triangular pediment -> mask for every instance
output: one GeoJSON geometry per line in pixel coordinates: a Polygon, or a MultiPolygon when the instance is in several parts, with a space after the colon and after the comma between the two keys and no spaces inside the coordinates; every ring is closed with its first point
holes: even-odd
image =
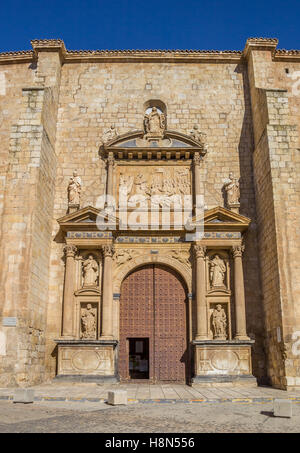
{"type": "Polygon", "coordinates": [[[97,229],[97,223],[102,222],[108,225],[112,224],[113,225],[117,224],[118,220],[117,218],[109,214],[105,214],[103,211],[92,206],[88,206],[68,214],[61,218],[57,220],[62,230],[78,228],[83,229],[97,229]]]}
{"type": "Polygon", "coordinates": [[[242,231],[248,228],[251,221],[251,219],[223,207],[218,206],[204,212],[203,216],[194,217],[192,223],[195,227],[199,224],[204,224],[204,230],[227,231],[242,231]]]}

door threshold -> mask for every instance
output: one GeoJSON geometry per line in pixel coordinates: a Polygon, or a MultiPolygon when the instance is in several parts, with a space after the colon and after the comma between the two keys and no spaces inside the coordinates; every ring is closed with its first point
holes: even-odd
{"type": "Polygon", "coordinates": [[[120,384],[145,384],[162,386],[163,385],[169,385],[167,386],[174,385],[189,385],[189,382],[173,381],[155,381],[148,379],[129,379],[131,380],[126,380],[120,381],[120,384]]]}

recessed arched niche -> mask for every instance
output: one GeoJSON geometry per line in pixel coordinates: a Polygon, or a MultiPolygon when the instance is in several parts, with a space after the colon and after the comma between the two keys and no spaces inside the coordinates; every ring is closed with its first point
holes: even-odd
{"type": "Polygon", "coordinates": [[[166,104],[162,101],[158,99],[150,99],[152,100],[147,100],[144,104],[144,109],[145,113],[148,109],[149,111],[153,108],[151,107],[156,107],[160,112],[165,114],[167,113],[167,109],[166,104]]]}
{"type": "Polygon", "coordinates": [[[167,113],[167,109],[166,104],[162,101],[158,99],[150,99],[152,100],[147,100],[144,104],[144,114],[147,115],[150,113],[151,113],[153,107],[155,107],[157,110],[159,114],[164,114],[165,118],[165,122],[166,124],[167,113]]]}

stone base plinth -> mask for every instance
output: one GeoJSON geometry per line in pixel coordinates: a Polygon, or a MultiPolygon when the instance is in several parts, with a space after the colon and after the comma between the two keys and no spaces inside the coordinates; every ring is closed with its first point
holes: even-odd
{"type": "Polygon", "coordinates": [[[80,206],[79,204],[69,204],[68,207],[68,214],[74,213],[75,212],[79,210],[80,206]]]}
{"type": "Polygon", "coordinates": [[[251,350],[251,345],[255,342],[250,340],[246,341],[233,340],[229,341],[216,340],[194,341],[194,377],[191,383],[192,386],[232,386],[238,385],[257,386],[256,378],[252,375],[251,350]]]}
{"type": "Polygon", "coordinates": [[[110,382],[116,382],[115,351],[115,347],[118,341],[112,340],[69,340],[61,339],[56,341],[58,348],[58,358],[57,375],[55,379],[91,382],[94,381],[99,382],[103,381],[110,382]]]}
{"type": "Polygon", "coordinates": [[[116,390],[112,391],[109,391],[108,394],[108,404],[113,405],[127,405],[127,391],[123,390],[116,390]]]}

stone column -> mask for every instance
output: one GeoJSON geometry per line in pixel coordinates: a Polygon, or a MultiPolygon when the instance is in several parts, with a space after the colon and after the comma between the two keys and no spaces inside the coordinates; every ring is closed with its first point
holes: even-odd
{"type": "MultiPolygon", "coordinates": [[[[109,152],[107,160],[107,175],[106,192],[107,196],[112,197],[113,195],[113,172],[115,161],[114,157],[112,152],[109,152]]],[[[106,206],[110,207],[112,204],[112,203],[111,199],[109,199],[106,204],[106,206]]]]}
{"type": "Polygon", "coordinates": [[[120,324],[119,326],[120,316],[120,295],[119,293],[115,293],[114,295],[113,293],[113,311],[114,315],[113,324],[113,333],[114,339],[119,339],[120,331],[119,332],[120,324]]]}
{"type": "Polygon", "coordinates": [[[67,245],[63,248],[66,256],[65,271],[64,291],[63,308],[63,322],[62,337],[74,337],[73,326],[73,317],[74,309],[73,302],[74,292],[75,270],[75,255],[78,249],[73,245],[67,245]]]}
{"type": "Polygon", "coordinates": [[[102,304],[102,318],[101,339],[113,339],[113,293],[112,270],[112,259],[114,251],[113,245],[105,245],[102,247],[104,256],[103,269],[103,281],[102,304]]]}
{"type": "Polygon", "coordinates": [[[232,252],[234,260],[234,277],[235,299],[236,325],[236,332],[235,339],[240,340],[249,340],[246,331],[246,316],[245,305],[244,282],[243,271],[242,258],[242,254],[244,250],[244,245],[232,246],[232,252]]]}
{"type": "Polygon", "coordinates": [[[195,209],[197,201],[197,195],[201,195],[202,191],[201,190],[201,183],[200,170],[201,156],[199,152],[196,152],[194,155],[193,159],[194,173],[194,202],[193,200],[194,205],[194,209],[195,209]]]}
{"type": "Polygon", "coordinates": [[[204,340],[208,339],[207,324],[207,316],[206,293],[206,278],[205,259],[206,247],[199,245],[194,245],[194,251],[196,259],[196,289],[197,325],[196,340],[204,340]]]}

